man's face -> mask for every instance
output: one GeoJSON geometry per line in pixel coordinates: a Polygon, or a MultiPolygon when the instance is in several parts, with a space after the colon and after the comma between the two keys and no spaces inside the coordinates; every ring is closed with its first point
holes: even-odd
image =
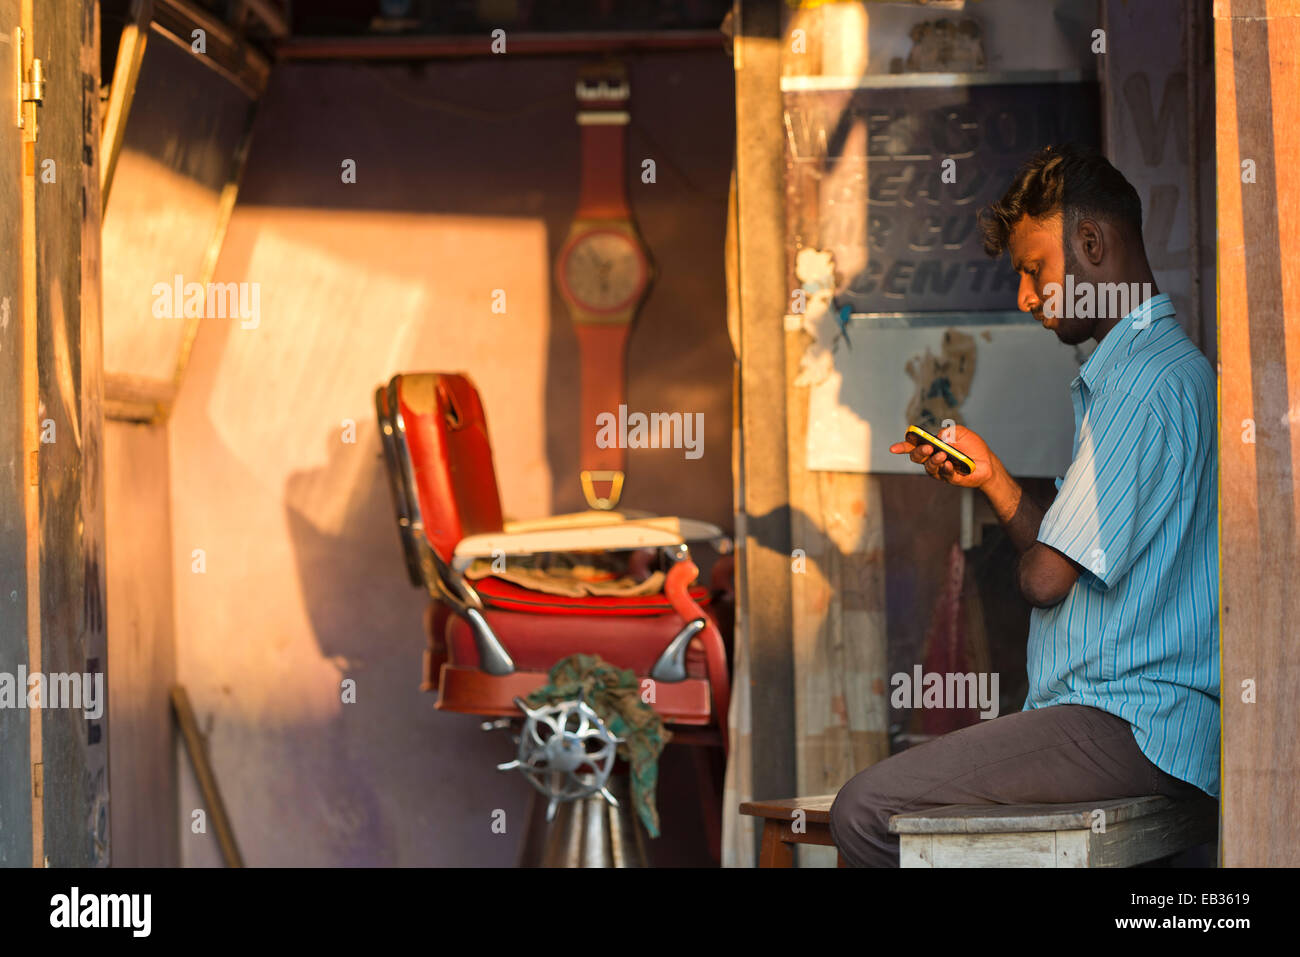
{"type": "Polygon", "coordinates": [[[1063,219],[1060,215],[1036,220],[1026,216],[1021,218],[1012,229],[1008,246],[1013,266],[1020,276],[1017,305],[1020,310],[1030,312],[1044,327],[1053,331],[1062,343],[1079,344],[1092,337],[1096,319],[1072,316],[1072,304],[1065,301],[1065,278],[1067,273],[1073,274],[1075,283],[1090,281],[1090,277],[1080,273],[1079,264],[1063,234],[1063,219]],[[1043,309],[1049,295],[1043,289],[1054,282],[1061,288],[1056,316],[1047,316],[1043,309]]]}

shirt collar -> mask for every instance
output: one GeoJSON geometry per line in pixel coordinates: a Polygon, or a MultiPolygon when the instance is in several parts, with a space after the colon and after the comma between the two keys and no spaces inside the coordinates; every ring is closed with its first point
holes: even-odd
{"type": "Polygon", "coordinates": [[[1110,329],[1080,368],[1079,376],[1091,391],[1095,391],[1097,385],[1125,352],[1125,347],[1141,332],[1151,327],[1156,321],[1174,315],[1174,309],[1168,294],[1160,294],[1150,298],[1136,307],[1110,329]]]}

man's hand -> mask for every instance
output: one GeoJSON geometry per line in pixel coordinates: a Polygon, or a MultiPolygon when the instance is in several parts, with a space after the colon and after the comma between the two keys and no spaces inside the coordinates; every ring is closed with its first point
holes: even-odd
{"type": "Polygon", "coordinates": [[[903,441],[891,445],[890,452],[896,454],[908,454],[912,461],[922,465],[929,476],[955,486],[966,488],[981,488],[994,477],[996,458],[981,437],[972,430],[960,425],[956,425],[937,434],[941,440],[959,450],[975,463],[975,470],[968,476],[958,472],[945,452],[938,451],[929,443],[915,445],[910,436],[903,441]]]}
{"type": "Polygon", "coordinates": [[[948,455],[927,442],[916,446],[910,438],[889,447],[893,454],[907,454],[932,477],[958,487],[982,489],[1004,529],[1021,555],[1017,565],[1017,584],[1022,594],[1031,605],[1042,608],[1050,607],[1060,602],[1074,585],[1082,567],[1052,547],[1037,541],[1044,511],[1026,495],[998,458],[975,432],[962,426],[954,426],[938,435],[940,439],[960,451],[975,463],[975,469],[969,476],[957,473],[948,455]]]}
{"type": "MultiPolygon", "coordinates": [[[[1018,551],[1024,553],[1035,545],[1044,511],[1025,495],[1017,482],[1012,478],[999,458],[975,432],[962,426],[955,426],[938,434],[938,438],[958,449],[975,463],[975,470],[968,476],[956,472],[948,456],[927,443],[916,445],[909,439],[890,446],[890,452],[897,454],[908,454],[914,462],[922,465],[931,477],[958,487],[980,489],[988,500],[992,509],[1018,551]]],[[[1052,575],[1052,584],[1060,577],[1052,575]]],[[[1039,577],[1035,573],[1032,577],[1036,583],[1039,577]]]]}

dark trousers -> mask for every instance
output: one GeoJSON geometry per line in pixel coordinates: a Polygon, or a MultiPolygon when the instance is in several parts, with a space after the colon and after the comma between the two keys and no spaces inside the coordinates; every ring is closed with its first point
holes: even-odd
{"type": "Polygon", "coordinates": [[[900,839],[887,831],[891,815],[946,805],[1072,803],[1161,794],[1177,800],[1207,796],[1199,788],[1164,773],[1140,752],[1129,722],[1098,709],[1080,705],[1056,705],[990,719],[908,749],[858,773],[839,791],[830,813],[830,829],[835,845],[849,867],[898,867],[900,839]]]}

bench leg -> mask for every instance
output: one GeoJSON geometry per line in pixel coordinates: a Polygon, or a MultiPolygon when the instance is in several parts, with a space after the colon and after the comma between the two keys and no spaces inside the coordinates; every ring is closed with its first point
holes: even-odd
{"type": "Polygon", "coordinates": [[[793,847],[782,840],[782,822],[765,818],[762,836],[758,866],[762,868],[793,868],[793,847]]]}

